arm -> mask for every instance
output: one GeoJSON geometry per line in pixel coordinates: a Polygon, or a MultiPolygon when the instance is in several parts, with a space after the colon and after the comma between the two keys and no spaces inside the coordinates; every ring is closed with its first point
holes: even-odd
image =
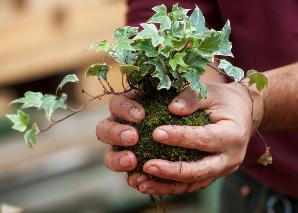
{"type": "Polygon", "coordinates": [[[269,84],[268,88],[264,91],[263,95],[264,103],[264,115],[262,123],[260,127],[260,131],[275,131],[289,129],[293,129],[298,128],[298,112],[297,108],[298,100],[298,63],[278,68],[264,73],[269,77],[269,84]]]}

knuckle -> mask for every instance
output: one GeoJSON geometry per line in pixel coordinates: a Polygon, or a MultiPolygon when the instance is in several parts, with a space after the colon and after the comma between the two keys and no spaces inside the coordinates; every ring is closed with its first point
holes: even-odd
{"type": "Polygon", "coordinates": [[[249,136],[248,131],[247,131],[243,128],[238,131],[237,132],[235,136],[235,142],[241,146],[245,144],[246,144],[249,139],[249,136]]]}
{"type": "Polygon", "coordinates": [[[199,139],[197,142],[200,143],[201,146],[206,147],[215,139],[212,131],[209,127],[208,129],[208,126],[205,126],[204,129],[204,131],[203,131],[198,135],[199,139]]]}

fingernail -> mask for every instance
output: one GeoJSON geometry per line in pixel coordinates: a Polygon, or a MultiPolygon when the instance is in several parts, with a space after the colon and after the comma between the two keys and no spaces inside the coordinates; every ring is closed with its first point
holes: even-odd
{"type": "Polygon", "coordinates": [[[176,98],[178,99],[174,99],[171,103],[172,107],[174,107],[178,109],[182,109],[186,108],[187,104],[186,105],[186,100],[181,98],[176,98]]]}
{"type": "Polygon", "coordinates": [[[153,136],[154,138],[160,140],[167,140],[169,138],[169,134],[165,131],[164,130],[156,129],[155,131],[154,129],[153,136]]]}
{"type": "Polygon", "coordinates": [[[146,169],[147,172],[154,175],[155,174],[159,172],[159,168],[157,166],[153,165],[150,165],[152,166],[148,166],[150,167],[146,169]]]}
{"type": "Polygon", "coordinates": [[[142,112],[139,108],[135,107],[134,107],[130,109],[130,114],[135,120],[139,120],[142,119],[142,112]]]}
{"type": "Polygon", "coordinates": [[[120,165],[127,168],[128,167],[130,167],[130,159],[128,155],[126,154],[122,156],[119,161],[120,165]]]}
{"type": "Polygon", "coordinates": [[[134,134],[132,130],[126,130],[122,131],[120,136],[122,141],[130,143],[134,142],[134,134]]]}

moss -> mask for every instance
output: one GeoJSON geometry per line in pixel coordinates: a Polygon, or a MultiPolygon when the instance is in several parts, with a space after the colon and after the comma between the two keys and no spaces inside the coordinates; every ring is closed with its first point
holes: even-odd
{"type": "Polygon", "coordinates": [[[164,125],[183,125],[196,126],[205,125],[209,123],[207,114],[202,111],[195,111],[192,115],[181,117],[169,113],[168,106],[171,101],[177,94],[174,88],[168,91],[166,90],[143,92],[137,101],[142,104],[145,109],[146,117],[142,122],[133,124],[119,119],[118,122],[125,124],[129,124],[133,126],[138,130],[139,136],[139,143],[131,148],[115,146],[114,149],[118,151],[123,150],[131,150],[137,157],[138,161],[138,165],[135,171],[138,172],[142,172],[144,163],[151,159],[162,159],[172,161],[195,161],[203,158],[207,153],[192,149],[187,149],[180,147],[176,147],[167,145],[153,141],[152,134],[153,130],[159,126],[164,125]]]}

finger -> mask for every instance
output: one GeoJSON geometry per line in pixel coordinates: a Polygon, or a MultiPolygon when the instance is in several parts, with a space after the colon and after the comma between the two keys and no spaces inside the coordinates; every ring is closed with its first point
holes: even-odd
{"type": "Polygon", "coordinates": [[[107,119],[102,121],[97,124],[96,132],[97,138],[103,142],[104,143],[114,145],[128,146],[132,146],[136,144],[138,142],[139,138],[137,130],[134,127],[127,125],[120,124],[109,120],[107,119]]]}
{"type": "Polygon", "coordinates": [[[118,172],[125,172],[132,171],[137,165],[137,159],[135,155],[131,152],[129,151],[125,151],[113,152],[112,147],[108,147],[104,154],[103,160],[106,166],[113,171],[118,172]]]}
{"type": "Polygon", "coordinates": [[[128,177],[128,184],[132,187],[137,189],[139,185],[148,180],[149,180],[148,176],[144,174],[136,173],[131,173],[133,174],[129,174],[128,177]]]}
{"type": "Polygon", "coordinates": [[[208,152],[216,152],[225,150],[227,146],[226,142],[227,143],[235,139],[236,135],[238,134],[236,131],[235,124],[231,121],[227,120],[223,120],[218,122],[214,124],[210,124],[203,126],[183,126],[169,125],[161,126],[157,128],[153,131],[153,139],[156,141],[173,146],[178,146],[186,148],[195,149],[208,152]]]}
{"type": "Polygon", "coordinates": [[[209,180],[202,181],[198,181],[191,184],[188,190],[188,192],[192,192],[196,191],[200,189],[204,189],[205,188],[214,182],[215,179],[212,180],[208,179],[209,180]]]}
{"type": "Polygon", "coordinates": [[[145,118],[145,112],[142,106],[138,103],[127,97],[123,95],[116,95],[112,97],[109,104],[110,111],[115,115],[120,118],[131,122],[139,122],[145,118]]]}
{"type": "Polygon", "coordinates": [[[208,93],[206,98],[200,100],[198,99],[199,95],[199,93],[195,91],[194,91],[190,89],[192,88],[188,87],[183,90],[183,91],[179,93],[179,95],[175,97],[169,105],[169,111],[174,114],[176,115],[183,116],[188,115],[194,112],[199,109],[204,109],[211,105],[212,105],[214,99],[213,98],[213,92],[211,87],[210,90],[208,86],[208,93]]]}
{"type": "Polygon", "coordinates": [[[190,184],[188,183],[181,183],[177,182],[171,183],[166,183],[149,180],[143,183],[139,186],[139,191],[145,194],[163,195],[172,194],[181,194],[187,192],[190,186],[190,184]]]}
{"type": "Polygon", "coordinates": [[[143,167],[144,172],[151,175],[165,179],[178,181],[181,182],[187,182],[204,181],[208,179],[210,180],[215,178],[221,176],[227,165],[226,159],[223,155],[219,154],[220,155],[215,155],[204,157],[203,159],[193,162],[172,162],[164,160],[156,159],[150,160],[145,163],[143,167]]]}

